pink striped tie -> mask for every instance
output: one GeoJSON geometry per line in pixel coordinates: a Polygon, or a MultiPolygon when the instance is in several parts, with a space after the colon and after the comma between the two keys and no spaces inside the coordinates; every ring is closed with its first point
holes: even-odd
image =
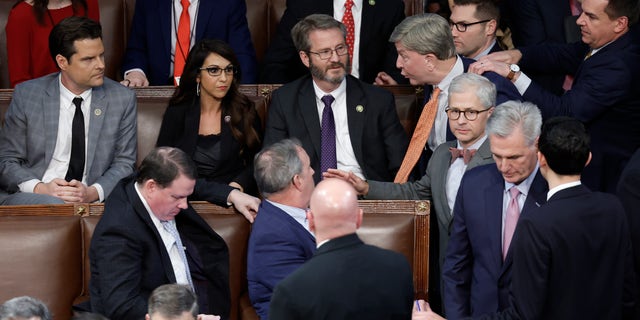
{"type": "Polygon", "coordinates": [[[520,192],[515,185],[509,189],[511,197],[506,211],[506,215],[504,228],[503,249],[502,247],[503,260],[506,259],[507,254],[514,232],[520,215],[520,211],[518,203],[518,196],[520,192]]]}

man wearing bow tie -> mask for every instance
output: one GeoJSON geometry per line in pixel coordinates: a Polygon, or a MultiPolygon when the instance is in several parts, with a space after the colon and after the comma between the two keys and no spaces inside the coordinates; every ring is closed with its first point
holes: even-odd
{"type": "Polygon", "coordinates": [[[433,239],[430,254],[432,261],[438,261],[438,266],[433,265],[430,271],[431,279],[430,300],[435,308],[433,291],[437,292],[440,281],[440,273],[449,236],[449,232],[453,218],[452,211],[458,188],[465,171],[475,167],[493,162],[485,129],[487,120],[494,109],[496,98],[496,86],[486,78],[478,75],[463,73],[452,80],[449,88],[447,114],[450,127],[457,140],[445,142],[436,148],[425,173],[420,180],[400,184],[388,182],[372,181],[365,182],[352,173],[330,169],[326,176],[343,178],[351,182],[359,193],[367,199],[427,199],[432,201],[432,208],[437,220],[439,239],[433,239]]]}

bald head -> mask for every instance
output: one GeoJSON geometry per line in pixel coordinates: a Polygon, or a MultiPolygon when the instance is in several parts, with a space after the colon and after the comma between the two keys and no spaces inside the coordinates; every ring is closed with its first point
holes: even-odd
{"type": "Polygon", "coordinates": [[[325,240],[334,238],[353,233],[359,228],[362,220],[362,211],[358,206],[357,197],[357,193],[352,185],[340,179],[325,179],[317,185],[311,197],[309,215],[309,224],[316,237],[316,241],[319,243],[325,240]]]}

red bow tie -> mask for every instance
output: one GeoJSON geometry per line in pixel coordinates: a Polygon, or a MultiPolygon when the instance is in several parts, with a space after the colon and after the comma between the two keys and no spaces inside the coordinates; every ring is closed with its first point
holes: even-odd
{"type": "Polygon", "coordinates": [[[452,156],[451,163],[452,163],[458,158],[463,158],[464,164],[468,164],[472,157],[473,157],[477,150],[475,149],[459,149],[451,147],[450,146],[449,151],[450,151],[452,156]]]}

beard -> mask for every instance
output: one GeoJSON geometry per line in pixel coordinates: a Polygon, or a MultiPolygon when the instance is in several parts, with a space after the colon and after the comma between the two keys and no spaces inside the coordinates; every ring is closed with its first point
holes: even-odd
{"type": "Polygon", "coordinates": [[[319,79],[323,80],[336,85],[341,83],[344,79],[347,73],[350,73],[351,66],[349,57],[347,57],[347,63],[346,65],[340,62],[335,62],[331,63],[323,70],[312,62],[313,61],[309,60],[309,65],[310,71],[313,77],[319,79]],[[343,72],[336,76],[329,76],[328,73],[329,69],[338,68],[342,68],[343,72]]]}

